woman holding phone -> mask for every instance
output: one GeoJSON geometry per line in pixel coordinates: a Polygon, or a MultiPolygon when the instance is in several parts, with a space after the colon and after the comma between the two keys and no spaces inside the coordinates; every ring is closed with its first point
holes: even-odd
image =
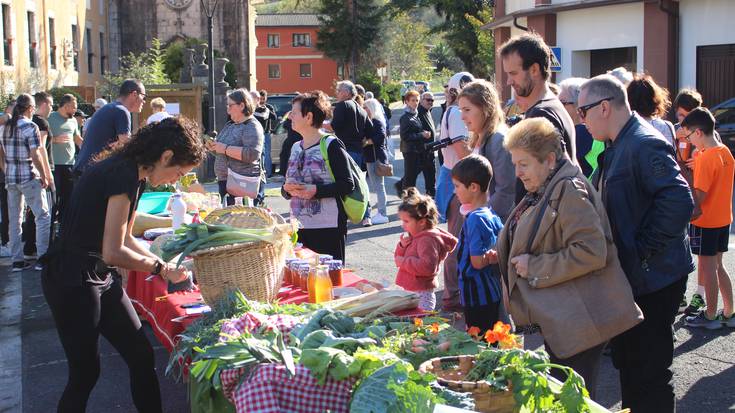
{"type": "Polygon", "coordinates": [[[340,140],[333,136],[324,134],[320,129],[324,121],[331,113],[331,105],[326,95],[319,90],[310,93],[300,94],[293,100],[291,114],[292,128],[302,136],[303,140],[294,144],[289,158],[286,181],[282,188],[283,197],[290,200],[291,216],[299,221],[298,239],[306,247],[318,253],[333,255],[334,259],[344,260],[347,228],[347,216],[343,208],[340,198],[352,192],[355,184],[352,179],[348,165],[348,153],[340,140]],[[323,139],[325,144],[327,157],[323,156],[321,145],[323,139]]]}

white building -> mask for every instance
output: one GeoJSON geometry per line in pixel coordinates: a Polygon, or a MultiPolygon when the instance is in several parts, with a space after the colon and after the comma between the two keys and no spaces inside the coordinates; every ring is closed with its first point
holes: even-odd
{"type": "MultiPolygon", "coordinates": [[[[574,76],[588,77],[597,75],[618,66],[625,66],[630,70],[650,73],[660,84],[669,88],[673,96],[680,87],[695,87],[702,93],[706,105],[713,105],[735,96],[735,33],[732,23],[735,18],[735,0],[495,0],[495,20],[484,27],[493,30],[497,47],[511,37],[520,34],[525,30],[534,30],[543,36],[549,45],[558,47],[561,68],[556,75],[555,82],[574,76]]],[[[496,77],[504,98],[510,97],[510,89],[506,86],[500,58],[496,56],[496,77]]]]}

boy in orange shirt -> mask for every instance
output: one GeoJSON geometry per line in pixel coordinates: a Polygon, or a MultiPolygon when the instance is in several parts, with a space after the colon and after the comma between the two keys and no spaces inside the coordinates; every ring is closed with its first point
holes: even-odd
{"type": "Polygon", "coordinates": [[[693,194],[698,202],[692,217],[694,233],[690,240],[692,252],[698,256],[698,271],[700,279],[704,281],[706,309],[697,314],[686,319],[686,325],[693,327],[700,327],[712,330],[721,328],[725,325],[735,328],[735,317],[733,317],[733,295],[731,281],[722,261],[723,253],[728,250],[729,228],[733,219],[732,210],[733,183],[735,171],[735,161],[729,149],[715,138],[714,131],[715,119],[708,109],[699,107],[691,111],[681,123],[686,139],[698,148],[699,154],[695,159],[693,186],[693,194]],[[724,306],[722,314],[717,313],[718,295],[718,287],[723,299],[724,306]]]}

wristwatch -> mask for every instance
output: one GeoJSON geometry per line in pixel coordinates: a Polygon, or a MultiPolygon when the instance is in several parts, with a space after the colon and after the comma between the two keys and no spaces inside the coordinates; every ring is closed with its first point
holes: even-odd
{"type": "Polygon", "coordinates": [[[160,275],[164,265],[162,261],[159,260],[155,263],[153,271],[150,273],[153,275],[160,275]]]}

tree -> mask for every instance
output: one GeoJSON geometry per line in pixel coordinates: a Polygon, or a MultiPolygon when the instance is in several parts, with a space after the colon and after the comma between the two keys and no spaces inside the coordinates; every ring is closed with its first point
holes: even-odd
{"type": "Polygon", "coordinates": [[[322,0],[319,10],[319,20],[321,25],[318,31],[318,37],[317,48],[322,51],[329,57],[342,64],[349,64],[351,79],[355,79],[358,60],[359,56],[364,53],[375,43],[382,28],[385,16],[385,10],[378,0],[322,0]]]}
{"type": "Polygon", "coordinates": [[[391,0],[391,8],[394,14],[415,9],[421,7],[433,7],[439,15],[443,17],[443,22],[432,28],[432,32],[443,33],[449,47],[453,50],[455,55],[464,63],[465,68],[478,77],[488,77],[492,75],[494,67],[494,49],[483,49],[488,46],[486,36],[491,36],[478,28],[492,20],[491,2],[479,0],[391,0]]]}
{"type": "Polygon", "coordinates": [[[414,21],[405,13],[400,13],[394,17],[391,23],[387,50],[390,64],[391,78],[396,79],[404,78],[420,80],[431,79],[432,65],[428,57],[426,42],[429,36],[429,28],[420,21],[414,21]]]}
{"type": "Polygon", "coordinates": [[[157,39],[153,39],[151,48],[138,54],[130,53],[126,56],[120,58],[120,71],[116,74],[105,74],[103,83],[97,86],[102,95],[111,98],[117,96],[119,87],[125,79],[131,78],[140,80],[144,85],[159,84],[169,84],[171,81],[165,71],[164,56],[164,51],[161,46],[161,42],[157,39]]]}
{"type": "Polygon", "coordinates": [[[463,70],[463,63],[455,56],[453,51],[444,41],[440,41],[433,46],[429,52],[429,57],[436,67],[436,70],[440,72],[446,69],[456,73],[463,70]]]}

